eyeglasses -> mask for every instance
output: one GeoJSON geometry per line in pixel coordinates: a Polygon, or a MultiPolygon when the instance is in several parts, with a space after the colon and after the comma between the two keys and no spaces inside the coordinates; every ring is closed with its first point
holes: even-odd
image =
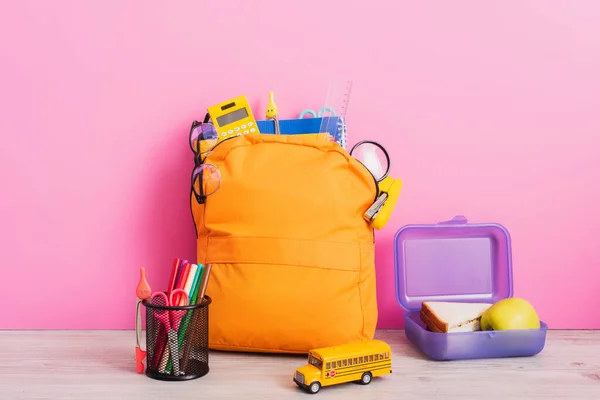
{"type": "Polygon", "coordinates": [[[216,192],[220,187],[221,183],[221,174],[218,168],[211,164],[202,164],[195,167],[192,173],[191,184],[193,193],[196,200],[201,204],[203,204],[207,196],[209,196],[216,192]]]}
{"type": "Polygon", "coordinates": [[[193,121],[190,131],[189,140],[190,147],[194,153],[194,160],[195,164],[191,178],[191,186],[194,197],[198,203],[203,204],[207,197],[215,192],[219,189],[221,182],[221,174],[218,168],[214,165],[205,163],[206,157],[218,142],[218,134],[216,129],[212,123],[193,121]]]}
{"type": "Polygon", "coordinates": [[[214,147],[218,142],[218,133],[213,124],[206,122],[202,122],[194,121],[190,129],[189,139],[190,149],[194,152],[195,164],[196,166],[202,163],[201,157],[202,155],[206,156],[214,147]]]}

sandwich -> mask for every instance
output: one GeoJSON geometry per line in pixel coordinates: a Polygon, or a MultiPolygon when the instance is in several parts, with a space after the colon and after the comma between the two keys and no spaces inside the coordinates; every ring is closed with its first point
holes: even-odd
{"type": "Polygon", "coordinates": [[[423,302],[420,313],[420,317],[430,331],[442,333],[459,332],[469,332],[481,330],[480,325],[480,321],[482,314],[493,304],[485,303],[433,302],[423,302]]]}

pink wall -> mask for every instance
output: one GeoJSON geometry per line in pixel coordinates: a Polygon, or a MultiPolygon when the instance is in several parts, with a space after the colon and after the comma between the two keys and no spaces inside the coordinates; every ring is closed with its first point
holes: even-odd
{"type": "Polygon", "coordinates": [[[552,328],[600,328],[600,257],[598,251],[600,183],[600,5],[595,1],[514,0],[499,2],[461,1],[441,2],[309,0],[297,1],[120,1],[90,2],[59,0],[51,1],[0,1],[0,93],[1,119],[0,174],[3,190],[0,204],[1,328],[132,328],[139,266],[146,266],[153,288],[162,288],[173,256],[194,258],[194,236],[188,201],[188,181],[193,159],[186,141],[190,122],[214,102],[245,93],[262,116],[269,90],[273,90],[283,118],[296,117],[303,108],[322,106],[329,76],[351,77],[355,82],[348,116],[351,142],[371,137],[389,147],[393,161],[393,175],[404,178],[405,188],[390,224],[376,235],[381,327],[400,327],[402,314],[394,295],[391,241],[396,230],[406,223],[434,223],[462,213],[473,221],[498,221],[512,232],[516,296],[528,297],[552,328]]]}

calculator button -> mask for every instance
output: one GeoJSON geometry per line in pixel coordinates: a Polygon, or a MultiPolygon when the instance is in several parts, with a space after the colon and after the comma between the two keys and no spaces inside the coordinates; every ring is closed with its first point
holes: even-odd
{"type": "Polygon", "coordinates": [[[246,131],[244,131],[244,134],[248,134],[249,133],[246,129],[246,131]]]}
{"type": "Polygon", "coordinates": [[[242,127],[240,128],[245,129],[246,127],[246,125],[244,124],[240,126],[242,127]]]}
{"type": "Polygon", "coordinates": [[[240,127],[236,127],[235,130],[236,132],[240,130],[240,127]]]}
{"type": "Polygon", "coordinates": [[[253,125],[253,122],[247,122],[249,123],[246,125],[251,126],[253,125]]]}
{"type": "Polygon", "coordinates": [[[251,128],[250,131],[251,132],[255,132],[255,128],[251,128]]]}

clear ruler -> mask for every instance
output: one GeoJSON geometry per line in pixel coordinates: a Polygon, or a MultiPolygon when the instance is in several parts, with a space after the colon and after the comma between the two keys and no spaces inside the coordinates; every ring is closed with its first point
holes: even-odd
{"type": "Polygon", "coordinates": [[[323,109],[323,118],[321,123],[320,132],[337,132],[338,141],[343,148],[346,149],[347,141],[346,119],[349,101],[352,89],[352,81],[345,79],[334,79],[330,81],[325,102],[323,109]],[[341,118],[327,118],[327,116],[336,116],[341,118]]]}

